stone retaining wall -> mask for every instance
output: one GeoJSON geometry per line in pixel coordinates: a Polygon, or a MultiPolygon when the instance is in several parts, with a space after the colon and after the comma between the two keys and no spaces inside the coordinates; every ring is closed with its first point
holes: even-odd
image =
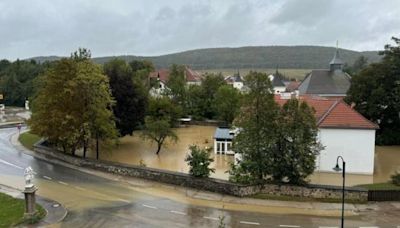
{"type": "MultiPolygon", "coordinates": [[[[267,184],[263,186],[243,185],[234,183],[224,180],[212,178],[197,178],[193,177],[189,174],[158,169],[105,161],[99,161],[92,159],[85,159],[71,156],[42,145],[43,141],[34,145],[34,149],[37,153],[41,154],[43,159],[54,159],[69,163],[78,166],[121,175],[142,178],[154,181],[197,189],[232,195],[242,197],[252,195],[259,193],[264,193],[277,196],[289,196],[315,198],[322,198],[341,199],[341,188],[333,186],[312,185],[304,186],[280,185],[267,184]]],[[[360,201],[366,201],[368,197],[368,193],[365,189],[351,188],[346,188],[346,199],[360,201]]]]}

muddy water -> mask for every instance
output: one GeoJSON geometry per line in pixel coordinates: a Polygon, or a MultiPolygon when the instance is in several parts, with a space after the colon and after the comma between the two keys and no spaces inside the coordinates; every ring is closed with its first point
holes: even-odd
{"type": "MultiPolygon", "coordinates": [[[[150,141],[146,141],[140,136],[140,132],[134,132],[134,136],[129,136],[123,137],[120,141],[120,145],[112,150],[112,152],[102,153],[100,159],[137,165],[144,164],[148,167],[165,169],[167,170],[183,172],[188,172],[189,168],[186,162],[184,161],[189,151],[189,146],[195,144],[203,148],[208,147],[212,147],[213,143],[213,136],[216,128],[211,126],[191,126],[189,127],[183,127],[175,130],[179,140],[175,143],[168,140],[165,144],[158,155],[155,154],[157,148],[156,144],[150,141]]],[[[233,156],[215,155],[212,153],[211,155],[215,160],[211,166],[217,170],[212,175],[212,177],[227,179],[228,175],[224,172],[228,171],[229,162],[233,162],[233,156]]]]}
{"type": "MultiPolygon", "coordinates": [[[[145,141],[140,136],[140,132],[135,132],[133,136],[127,136],[121,139],[119,146],[110,151],[101,154],[100,159],[136,165],[144,164],[148,167],[157,168],[187,173],[189,168],[184,160],[187,155],[189,146],[195,144],[201,147],[213,147],[213,136],[215,131],[215,127],[209,126],[190,126],[176,129],[176,133],[180,139],[177,143],[169,142],[162,148],[160,154],[156,156],[156,145],[149,141],[145,141]]],[[[385,182],[389,180],[392,173],[398,168],[400,168],[400,146],[388,147],[376,147],[375,164],[375,171],[374,175],[346,174],[346,185],[351,186],[360,184],[364,184],[385,182]]],[[[216,155],[212,153],[214,160],[211,166],[217,170],[211,176],[217,178],[224,179],[228,179],[229,163],[233,162],[233,156],[225,155],[216,155]]],[[[334,185],[342,185],[342,175],[338,173],[316,172],[309,178],[311,183],[319,184],[334,185]]]]}

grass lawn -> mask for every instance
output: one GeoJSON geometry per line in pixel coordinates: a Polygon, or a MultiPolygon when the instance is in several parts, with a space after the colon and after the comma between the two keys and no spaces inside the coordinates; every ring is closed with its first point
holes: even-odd
{"type": "Polygon", "coordinates": [[[9,227],[14,226],[20,224],[32,224],[37,222],[44,217],[46,213],[44,209],[39,205],[37,205],[37,213],[32,220],[27,220],[23,218],[25,205],[24,200],[20,199],[16,199],[12,197],[2,193],[0,193],[0,227],[9,227]]]}
{"type": "MultiPolygon", "coordinates": [[[[279,196],[262,193],[260,193],[252,196],[251,195],[252,198],[261,199],[271,200],[288,201],[307,202],[316,202],[335,203],[341,203],[342,201],[342,199],[340,198],[336,199],[322,198],[317,199],[315,198],[299,197],[285,196],[279,196]]],[[[345,202],[348,203],[353,203],[360,204],[367,203],[367,201],[353,200],[346,200],[345,198],[345,202]]]]}
{"type": "Polygon", "coordinates": [[[26,133],[22,133],[19,137],[19,140],[23,146],[31,150],[33,149],[33,145],[40,140],[40,137],[34,134],[28,133],[30,132],[24,132],[26,133]]]}
{"type": "Polygon", "coordinates": [[[369,190],[400,190],[400,186],[395,185],[392,183],[389,182],[385,183],[375,183],[373,184],[359,185],[355,187],[360,187],[365,188],[369,190]]]}

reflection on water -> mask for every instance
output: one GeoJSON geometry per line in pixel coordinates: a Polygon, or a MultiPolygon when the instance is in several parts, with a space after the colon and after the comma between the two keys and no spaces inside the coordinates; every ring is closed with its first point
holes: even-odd
{"type": "MultiPolygon", "coordinates": [[[[133,136],[127,136],[121,139],[120,145],[111,152],[104,152],[100,154],[100,159],[136,165],[144,164],[148,167],[157,168],[181,172],[188,172],[189,168],[184,160],[187,155],[189,146],[195,144],[201,147],[213,147],[213,136],[215,131],[215,127],[209,126],[190,126],[176,129],[179,140],[177,143],[167,142],[158,156],[155,154],[157,146],[149,141],[145,141],[140,136],[140,132],[135,132],[133,136]]],[[[377,146],[375,160],[375,175],[368,175],[346,174],[346,185],[350,186],[362,184],[385,182],[389,180],[391,175],[396,169],[400,167],[400,146],[386,147],[381,147],[377,146]]],[[[225,155],[216,155],[212,152],[212,156],[215,160],[211,166],[217,170],[211,176],[216,178],[227,179],[229,175],[225,172],[229,169],[229,163],[233,162],[233,156],[225,155]]],[[[340,173],[316,172],[310,178],[311,183],[333,185],[342,185],[342,178],[340,173]]]]}

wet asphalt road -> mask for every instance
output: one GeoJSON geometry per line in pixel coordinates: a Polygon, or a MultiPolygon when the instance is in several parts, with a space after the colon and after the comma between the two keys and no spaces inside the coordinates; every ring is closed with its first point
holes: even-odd
{"type": "MultiPolygon", "coordinates": [[[[167,198],[158,197],[136,191],[125,184],[62,166],[50,164],[27,155],[11,145],[10,136],[18,131],[15,129],[0,129],[0,183],[15,187],[22,188],[24,182],[23,173],[25,167],[31,166],[37,174],[35,182],[39,188],[38,195],[54,199],[68,207],[69,213],[60,227],[218,227],[219,217],[223,216],[227,227],[339,227],[339,218],[328,218],[313,216],[287,215],[280,215],[239,211],[231,211],[175,202],[167,198]]],[[[390,218],[383,220],[376,219],[369,216],[346,218],[346,227],[400,227],[400,223],[390,218]]]]}

